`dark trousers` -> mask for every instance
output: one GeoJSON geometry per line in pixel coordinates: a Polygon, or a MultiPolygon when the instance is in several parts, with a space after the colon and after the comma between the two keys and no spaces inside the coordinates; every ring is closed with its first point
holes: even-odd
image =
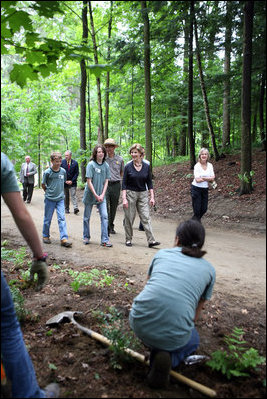
{"type": "Polygon", "coordinates": [[[114,222],[118,205],[121,190],[121,186],[120,181],[116,182],[109,182],[106,194],[106,198],[108,215],[108,226],[109,230],[115,229],[114,228],[114,222]]]}
{"type": "Polygon", "coordinates": [[[202,217],[206,212],[208,208],[208,188],[203,188],[192,185],[191,184],[191,189],[192,203],[194,215],[193,218],[198,220],[200,221],[202,217]]]}
{"type": "Polygon", "coordinates": [[[34,185],[33,183],[31,184],[28,183],[28,178],[24,177],[23,190],[23,200],[29,202],[31,201],[33,193],[34,185]]]}

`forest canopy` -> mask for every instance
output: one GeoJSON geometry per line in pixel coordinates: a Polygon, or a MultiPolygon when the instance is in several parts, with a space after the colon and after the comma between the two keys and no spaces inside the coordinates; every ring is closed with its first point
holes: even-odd
{"type": "MultiPolygon", "coordinates": [[[[24,157],[28,152],[38,165],[40,172],[48,165],[50,151],[71,149],[83,169],[96,143],[102,142],[108,137],[114,138],[120,145],[118,151],[128,160],[128,149],[133,142],[140,142],[146,149],[146,155],[152,165],[171,162],[190,157],[192,166],[197,152],[203,146],[208,148],[217,161],[223,155],[238,149],[249,154],[253,145],[266,151],[266,62],[266,1],[126,1],[2,1],[1,6],[1,44],[2,106],[1,121],[2,149],[13,161],[17,172],[24,157]]],[[[240,171],[244,174],[250,172],[250,159],[240,171]]]]}

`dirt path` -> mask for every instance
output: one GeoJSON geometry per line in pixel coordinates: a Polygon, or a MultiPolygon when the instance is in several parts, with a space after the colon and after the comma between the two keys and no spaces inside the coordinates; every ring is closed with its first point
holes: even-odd
{"type": "MultiPolygon", "coordinates": [[[[51,245],[46,245],[44,249],[48,252],[50,258],[56,258],[81,267],[85,265],[114,265],[122,268],[127,271],[129,279],[145,282],[149,263],[158,249],[148,249],[144,232],[138,231],[139,217],[136,218],[134,230],[133,247],[126,247],[123,225],[123,212],[120,208],[117,213],[115,228],[118,234],[110,236],[114,248],[106,248],[100,247],[100,222],[98,213],[93,209],[91,220],[91,244],[86,246],[82,243],[82,227],[83,205],[80,203],[80,212],[77,216],[72,213],[66,216],[69,238],[73,243],[72,249],[61,248],[59,244],[59,236],[56,215],[54,215],[51,226],[51,245]]],[[[236,295],[247,301],[249,305],[256,305],[266,301],[266,240],[264,235],[258,236],[250,234],[242,234],[236,232],[214,229],[207,226],[205,248],[208,252],[205,258],[211,262],[216,269],[217,275],[216,290],[231,295],[236,295]]],[[[179,221],[153,217],[152,224],[155,237],[161,242],[160,248],[171,247],[173,246],[176,227],[179,221]]],[[[23,238],[18,234],[17,229],[10,213],[2,199],[1,206],[2,236],[7,235],[20,244],[25,245],[23,238]]],[[[31,205],[27,206],[35,222],[40,236],[42,236],[43,210],[43,192],[35,189],[31,205]]]]}

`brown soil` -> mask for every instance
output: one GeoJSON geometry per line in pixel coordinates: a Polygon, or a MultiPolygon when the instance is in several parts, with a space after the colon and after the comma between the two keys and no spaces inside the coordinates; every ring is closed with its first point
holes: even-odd
{"type": "MultiPolygon", "coordinates": [[[[25,308],[31,312],[22,325],[25,340],[35,367],[39,384],[43,387],[54,380],[60,384],[61,397],[79,398],[107,397],[122,398],[129,397],[142,398],[178,398],[205,397],[200,392],[172,379],[169,388],[165,390],[152,390],[146,384],[147,365],[134,361],[114,359],[113,352],[76,328],[73,324],[65,323],[56,327],[46,326],[46,320],[65,310],[80,311],[84,313],[75,317],[80,324],[107,336],[106,326],[112,331],[122,331],[125,337],[129,334],[128,315],[133,299],[141,290],[145,283],[148,266],[156,250],[147,248],[144,233],[138,231],[138,217],[136,223],[132,248],[125,247],[122,223],[123,213],[120,205],[116,221],[116,235],[112,236],[113,249],[99,247],[99,217],[94,210],[92,217],[92,243],[86,247],[81,243],[82,225],[82,215],[67,214],[67,221],[70,238],[73,242],[73,249],[59,247],[57,222],[55,216],[51,228],[52,244],[44,249],[49,252],[48,260],[50,275],[49,284],[39,293],[31,286],[19,279],[19,272],[12,261],[2,260],[2,268],[8,280],[16,279],[25,299],[25,308]],[[97,266],[100,270],[105,269],[115,278],[111,286],[99,287],[82,287],[75,293],[70,286],[71,278],[65,269],[88,271],[97,266]],[[111,312],[115,307],[122,316],[122,324],[115,322],[111,312]]],[[[201,339],[201,345],[196,353],[209,356],[216,350],[225,348],[223,340],[225,334],[231,333],[234,327],[241,327],[249,347],[257,349],[262,356],[266,356],[265,286],[265,153],[257,153],[253,160],[255,189],[251,195],[237,197],[239,165],[231,162],[240,162],[239,156],[230,156],[214,164],[218,188],[210,193],[209,210],[203,219],[207,234],[205,248],[209,253],[205,256],[216,267],[217,277],[213,298],[207,305],[197,326],[201,339]]],[[[162,243],[160,248],[173,246],[175,228],[178,222],[191,216],[190,180],[187,176],[191,172],[186,162],[183,166],[171,165],[154,169],[157,210],[152,212],[152,224],[156,238],[162,243]]],[[[190,366],[180,365],[177,370],[181,374],[216,391],[218,398],[246,397],[265,398],[265,366],[260,366],[255,370],[250,370],[250,376],[228,380],[221,374],[212,370],[204,363],[190,366]]],[[[15,248],[26,244],[18,233],[7,207],[2,203],[2,229],[1,240],[8,239],[8,247],[15,248]]],[[[29,209],[41,236],[43,212],[43,193],[36,189],[29,209]]],[[[142,344],[136,348],[132,348],[147,356],[148,352],[142,344]]],[[[22,269],[28,269],[27,258],[22,269]]]]}

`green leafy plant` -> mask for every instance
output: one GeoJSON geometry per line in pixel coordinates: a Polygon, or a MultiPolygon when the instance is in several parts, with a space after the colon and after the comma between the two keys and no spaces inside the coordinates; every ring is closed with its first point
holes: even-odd
{"type": "Polygon", "coordinates": [[[24,298],[21,293],[19,289],[15,286],[13,284],[10,288],[11,293],[14,304],[15,309],[18,320],[21,321],[25,320],[29,313],[25,308],[24,305],[24,298]]]}
{"type": "Polygon", "coordinates": [[[102,327],[102,333],[113,343],[110,347],[112,354],[110,361],[111,366],[115,369],[122,369],[121,361],[126,361],[128,362],[133,360],[131,356],[125,352],[125,348],[129,348],[137,350],[140,346],[140,342],[137,340],[132,331],[128,332],[125,328],[123,318],[123,314],[114,307],[109,307],[108,313],[104,315],[104,327],[102,327]]]}
{"type": "Polygon", "coordinates": [[[82,272],[74,271],[70,269],[66,269],[71,277],[73,277],[73,280],[70,285],[76,293],[79,289],[81,285],[88,286],[93,286],[91,285],[98,287],[98,286],[102,287],[106,286],[110,286],[112,282],[114,279],[114,277],[109,275],[107,270],[103,270],[101,271],[95,268],[88,273],[89,272],[82,272]]]}
{"type": "Polygon", "coordinates": [[[253,368],[255,369],[257,365],[264,363],[266,360],[265,358],[259,355],[257,350],[253,348],[248,349],[246,345],[247,343],[243,338],[244,332],[242,329],[235,327],[233,331],[229,336],[225,335],[224,341],[228,346],[227,350],[219,350],[212,353],[211,358],[206,364],[214,370],[221,371],[229,380],[233,377],[249,376],[248,369],[253,368]]]}
{"type": "Polygon", "coordinates": [[[249,184],[251,180],[252,186],[255,185],[255,182],[252,181],[252,179],[255,174],[255,173],[252,169],[249,173],[249,175],[246,171],[244,174],[238,174],[238,179],[239,177],[240,181],[244,181],[245,183],[249,184]]]}

